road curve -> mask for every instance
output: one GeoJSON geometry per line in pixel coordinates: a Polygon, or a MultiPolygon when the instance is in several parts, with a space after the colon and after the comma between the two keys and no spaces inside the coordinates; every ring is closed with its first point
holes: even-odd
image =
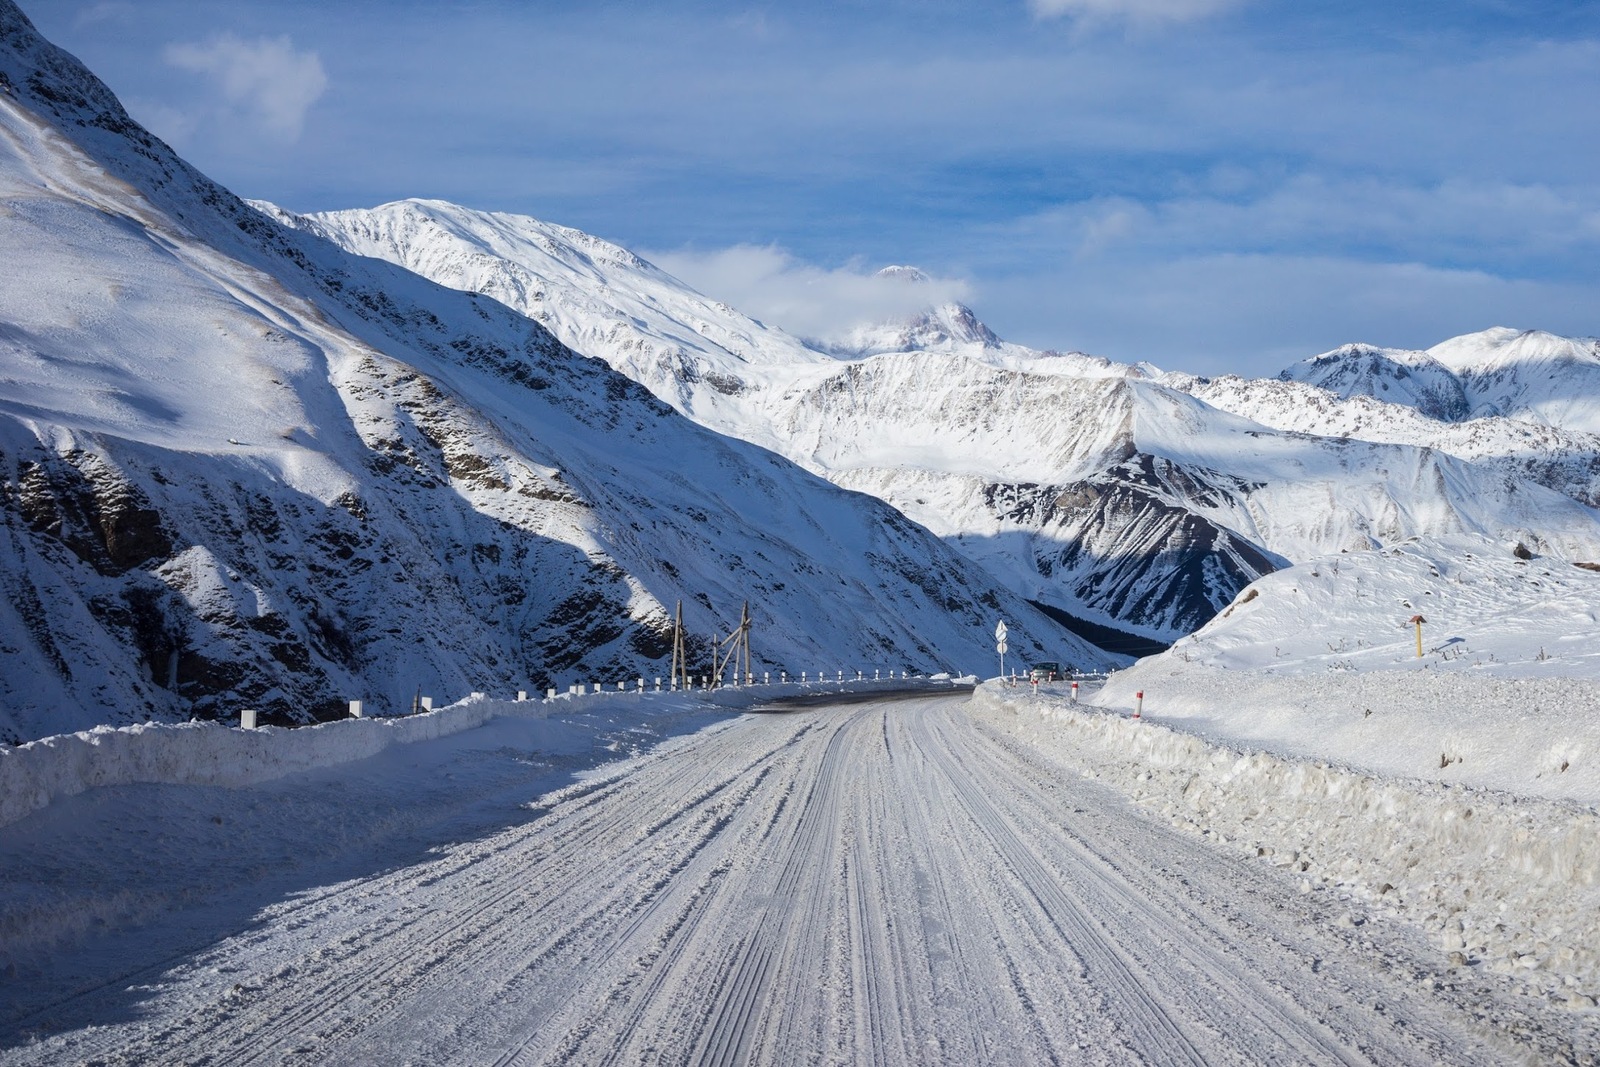
{"type": "Polygon", "coordinates": [[[215,945],[152,982],[138,1014],[0,1053],[5,1062],[252,1064],[488,1063],[519,1067],[560,1064],[1261,1064],[1489,1064],[1529,1055],[1492,1019],[1431,990],[1426,951],[1399,929],[1351,919],[1347,905],[1303,891],[1294,877],[1229,854],[1149,819],[1103,788],[1063,772],[965,716],[963,699],[945,696],[751,715],[598,772],[581,783],[538,799],[525,822],[411,866],[318,889],[272,908],[256,927],[215,945]]]}

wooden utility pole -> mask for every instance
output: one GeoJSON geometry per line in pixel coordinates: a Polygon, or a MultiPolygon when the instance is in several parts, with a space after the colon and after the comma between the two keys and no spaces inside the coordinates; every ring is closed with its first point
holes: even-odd
{"type": "Polygon", "coordinates": [[[715,644],[715,675],[719,682],[723,671],[731,662],[735,673],[735,684],[740,684],[741,675],[745,685],[753,682],[749,638],[751,623],[747,600],[743,605],[741,621],[737,629],[726,638],[715,644]],[[725,654],[720,653],[722,646],[730,646],[725,654]]]}
{"type": "Polygon", "coordinates": [[[690,688],[682,613],[682,600],[677,601],[674,629],[673,655],[671,673],[671,686],[676,688],[681,680],[682,690],[686,691],[690,688]]]}
{"type": "Polygon", "coordinates": [[[742,643],[744,658],[745,685],[753,684],[753,673],[751,667],[751,654],[750,637],[752,626],[749,610],[748,601],[744,601],[741,624],[742,643]]]}

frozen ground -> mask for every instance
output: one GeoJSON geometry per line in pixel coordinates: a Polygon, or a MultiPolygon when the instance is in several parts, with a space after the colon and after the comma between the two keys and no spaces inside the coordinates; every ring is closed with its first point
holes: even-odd
{"type": "Polygon", "coordinates": [[[994,702],[930,697],[743,715],[663,697],[568,701],[555,718],[501,717],[445,738],[387,748],[370,758],[240,786],[119,785],[67,797],[0,829],[0,863],[24,876],[5,885],[0,1058],[9,1063],[979,1063],[1481,1063],[1582,1061],[1598,1048],[1589,1016],[1557,1009],[1496,975],[1450,963],[1417,929],[1352,894],[1307,889],[1303,876],[1221,848],[1139,812],[1117,793],[1007,736],[1024,717],[994,702]]]}

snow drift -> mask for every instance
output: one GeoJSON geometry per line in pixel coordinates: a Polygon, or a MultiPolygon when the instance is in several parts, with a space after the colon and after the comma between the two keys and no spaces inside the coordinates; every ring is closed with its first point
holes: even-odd
{"type": "Polygon", "coordinates": [[[1600,989],[1600,816],[1594,809],[1493,791],[1366,774],[1325,759],[1294,758],[1193,736],[1184,722],[1133,721],[1124,707],[1111,710],[1072,704],[1061,695],[1021,696],[984,686],[973,712],[993,726],[1043,750],[1061,763],[1120,790],[1154,815],[1302,876],[1302,890],[1348,894],[1387,905],[1427,930],[1435,943],[1457,966],[1484,966],[1512,976],[1575,1009],[1593,1008],[1600,989]]]}

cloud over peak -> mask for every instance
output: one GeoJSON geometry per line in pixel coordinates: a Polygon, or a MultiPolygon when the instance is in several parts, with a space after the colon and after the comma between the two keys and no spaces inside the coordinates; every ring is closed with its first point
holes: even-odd
{"type": "Polygon", "coordinates": [[[326,89],[329,82],[317,53],[296,51],[289,36],[246,40],[225,32],[201,42],[177,43],[167,46],[163,57],[169,65],[214,79],[235,119],[245,118],[269,133],[289,141],[299,138],[307,112],[326,89]]]}
{"type": "Polygon", "coordinates": [[[856,328],[914,315],[940,304],[966,299],[970,288],[963,280],[931,277],[913,267],[895,266],[874,272],[855,262],[832,269],[805,262],[776,246],[739,245],[712,251],[649,252],[648,258],[694,287],[727,302],[747,314],[799,336],[821,339],[835,339],[856,328]]]}

